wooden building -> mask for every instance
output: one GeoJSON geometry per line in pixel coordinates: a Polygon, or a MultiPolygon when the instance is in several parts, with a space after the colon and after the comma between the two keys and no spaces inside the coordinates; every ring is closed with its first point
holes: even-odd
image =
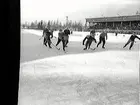
{"type": "Polygon", "coordinates": [[[101,29],[108,28],[114,29],[118,29],[121,28],[119,29],[134,30],[140,30],[140,15],[133,15],[129,16],[122,16],[110,17],[106,17],[90,18],[86,18],[86,25],[90,27],[89,28],[101,29]]]}

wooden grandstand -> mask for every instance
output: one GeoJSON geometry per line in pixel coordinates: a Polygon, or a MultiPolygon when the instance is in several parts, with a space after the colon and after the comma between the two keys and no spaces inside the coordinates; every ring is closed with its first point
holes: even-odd
{"type": "Polygon", "coordinates": [[[133,15],[129,16],[121,16],[111,17],[107,17],[91,18],[86,18],[86,24],[91,30],[91,28],[98,29],[107,29],[105,28],[112,30],[125,30],[130,31],[128,30],[140,31],[140,15],[133,15]]]}

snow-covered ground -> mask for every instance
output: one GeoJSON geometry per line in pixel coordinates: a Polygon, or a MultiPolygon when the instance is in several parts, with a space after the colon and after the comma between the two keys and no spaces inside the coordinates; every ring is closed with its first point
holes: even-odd
{"type": "MultiPolygon", "coordinates": [[[[65,54],[41,59],[37,59],[33,61],[29,61],[27,62],[21,63],[20,69],[19,98],[19,105],[138,105],[138,95],[139,63],[139,43],[138,41],[132,51],[126,50],[110,50],[98,51],[102,49],[97,49],[97,52],[82,53],[72,54],[65,54]]],[[[82,52],[82,50],[79,51],[78,47],[80,46],[79,44],[88,33],[89,32],[74,32],[70,37],[71,44],[68,46],[69,51],[75,50],[71,48],[73,43],[76,51],[82,52]]],[[[115,46],[119,46],[119,43],[123,43],[122,46],[127,41],[130,36],[126,34],[124,38],[123,35],[118,35],[117,37],[113,34],[109,33],[107,42],[115,43],[115,46]]],[[[26,34],[31,33],[38,36],[42,35],[42,31],[28,30],[23,30],[27,32],[26,34]]],[[[57,32],[55,32],[53,36],[57,36],[57,32]]],[[[37,50],[45,49],[46,48],[41,48],[37,50]]],[[[54,50],[46,50],[52,52],[54,50]]],[[[48,53],[47,51],[42,53],[48,53]]],[[[98,35],[96,37],[98,40],[98,35]]]]}

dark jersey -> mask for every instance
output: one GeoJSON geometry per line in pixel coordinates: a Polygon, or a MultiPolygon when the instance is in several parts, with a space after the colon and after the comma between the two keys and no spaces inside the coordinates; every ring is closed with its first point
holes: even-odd
{"type": "Polygon", "coordinates": [[[100,34],[100,38],[105,38],[105,36],[107,40],[107,33],[104,32],[100,34]]]}
{"type": "Polygon", "coordinates": [[[52,39],[53,35],[51,31],[50,33],[48,29],[44,29],[46,30],[43,30],[43,34],[44,38],[48,38],[47,39],[51,37],[52,39]]]}
{"type": "Polygon", "coordinates": [[[131,35],[130,40],[132,41],[136,40],[134,39],[136,38],[140,40],[140,38],[139,37],[135,35],[131,35]]]}
{"type": "Polygon", "coordinates": [[[84,39],[83,42],[83,46],[86,39],[88,40],[86,41],[92,42],[94,40],[96,44],[96,39],[92,36],[91,35],[87,35],[84,39]]]}
{"type": "Polygon", "coordinates": [[[65,35],[69,35],[70,34],[70,30],[69,29],[65,29],[64,31],[65,35]]]}
{"type": "Polygon", "coordinates": [[[59,32],[58,34],[58,38],[61,39],[63,38],[64,34],[64,32],[59,32]]]}

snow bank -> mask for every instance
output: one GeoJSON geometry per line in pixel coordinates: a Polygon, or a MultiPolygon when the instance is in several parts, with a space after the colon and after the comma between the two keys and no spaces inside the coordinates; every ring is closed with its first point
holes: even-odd
{"type": "Polygon", "coordinates": [[[24,31],[29,33],[34,34],[38,36],[42,36],[43,31],[42,30],[38,30],[28,29],[23,29],[24,31]]]}
{"type": "Polygon", "coordinates": [[[33,74],[35,69],[37,70],[37,74],[40,75],[42,75],[46,73],[48,74],[48,73],[52,74],[53,73],[60,73],[60,74],[64,72],[68,75],[69,75],[72,73],[77,74],[81,74],[85,76],[91,77],[100,76],[112,76],[110,77],[119,76],[124,78],[127,77],[136,77],[138,74],[138,67],[137,60],[131,59],[126,59],[126,53],[128,57],[129,56],[132,56],[132,52],[133,54],[134,52],[109,51],[105,51],[107,52],[93,53],[87,54],[67,55],[55,57],[47,58],[39,60],[28,62],[21,64],[22,71],[25,73],[32,74],[33,74]]]}

